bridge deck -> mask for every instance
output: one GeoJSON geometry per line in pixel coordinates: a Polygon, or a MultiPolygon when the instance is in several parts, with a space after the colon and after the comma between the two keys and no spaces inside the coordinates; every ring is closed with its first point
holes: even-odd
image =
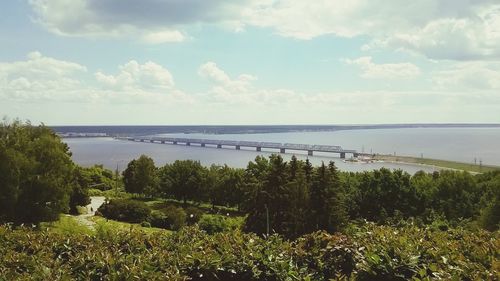
{"type": "Polygon", "coordinates": [[[340,146],[326,145],[320,145],[298,144],[291,143],[265,142],[244,141],[224,140],[202,139],[181,138],[161,137],[116,137],[119,139],[134,141],[159,142],[165,143],[163,142],[178,143],[207,145],[227,146],[246,147],[267,148],[284,150],[284,149],[305,151],[312,152],[312,151],[319,152],[346,153],[358,154],[356,150],[348,150],[344,149],[340,146]]]}

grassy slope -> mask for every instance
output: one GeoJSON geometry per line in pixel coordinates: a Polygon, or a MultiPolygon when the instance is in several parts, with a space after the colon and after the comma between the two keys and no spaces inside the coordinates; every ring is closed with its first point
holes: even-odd
{"type": "Polygon", "coordinates": [[[96,231],[121,230],[121,231],[126,230],[128,231],[133,229],[143,231],[147,233],[161,232],[168,233],[172,232],[169,230],[151,227],[143,227],[139,224],[135,224],[110,220],[97,216],[91,217],[90,220],[96,223],[95,226],[95,230],[81,224],[72,216],[65,215],[61,215],[59,220],[54,222],[44,223],[40,224],[42,229],[49,229],[50,231],[62,234],[81,234],[94,235],[96,231]]]}

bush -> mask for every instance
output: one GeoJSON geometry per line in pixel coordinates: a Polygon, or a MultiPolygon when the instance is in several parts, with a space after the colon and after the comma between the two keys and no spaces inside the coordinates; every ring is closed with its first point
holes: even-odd
{"type": "Polygon", "coordinates": [[[169,223],[168,222],[167,217],[163,212],[157,211],[152,211],[151,214],[148,219],[149,223],[154,227],[166,229],[169,227],[169,223]]]}
{"type": "Polygon", "coordinates": [[[219,215],[212,215],[204,214],[198,224],[200,228],[210,234],[232,230],[241,229],[243,222],[243,218],[236,218],[226,217],[219,215]]]}
{"type": "Polygon", "coordinates": [[[151,226],[151,225],[148,221],[145,221],[141,222],[141,224],[142,227],[150,228],[151,226]]]}
{"type": "Polygon", "coordinates": [[[147,280],[295,280],[441,280],[497,280],[500,265],[498,257],[499,232],[476,231],[472,232],[460,228],[438,231],[409,225],[402,227],[379,226],[372,224],[363,224],[350,228],[351,234],[331,234],[318,232],[304,236],[293,242],[282,239],[278,234],[263,238],[256,235],[233,231],[210,235],[196,227],[186,227],[170,235],[159,232],[151,233],[135,229],[120,230],[105,223],[97,223],[95,235],[74,235],[30,228],[15,228],[0,225],[0,280],[128,280],[132,279],[147,280]]]}
{"type": "Polygon", "coordinates": [[[87,191],[88,195],[91,196],[104,196],[104,192],[102,190],[93,188],[89,188],[87,191]]]}
{"type": "Polygon", "coordinates": [[[185,209],[185,212],[187,216],[187,223],[188,225],[192,225],[198,222],[202,217],[204,213],[203,211],[198,208],[190,206],[185,209]]]}
{"type": "Polygon", "coordinates": [[[135,223],[139,223],[147,219],[151,212],[148,206],[143,202],[133,200],[123,199],[114,199],[102,205],[98,210],[99,214],[106,218],[121,221],[135,223]]]}
{"type": "Polygon", "coordinates": [[[173,230],[178,230],[186,224],[186,214],[182,208],[180,208],[170,205],[165,208],[158,211],[153,211],[149,217],[149,221],[153,227],[168,229],[173,230]]]}

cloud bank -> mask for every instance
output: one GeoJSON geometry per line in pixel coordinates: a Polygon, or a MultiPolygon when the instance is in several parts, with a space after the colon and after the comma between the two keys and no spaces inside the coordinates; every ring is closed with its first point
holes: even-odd
{"type": "Polygon", "coordinates": [[[423,55],[429,58],[461,61],[500,58],[500,4],[495,0],[422,0],[418,1],[402,0],[354,0],[350,1],[334,0],[246,0],[230,1],[216,0],[212,1],[198,0],[145,0],[141,1],[129,0],[30,0],[35,20],[50,31],[61,35],[94,37],[98,36],[138,38],[143,42],[153,44],[185,41],[186,31],[191,26],[204,24],[217,25],[239,31],[244,30],[246,26],[268,28],[281,36],[304,40],[309,40],[320,36],[329,35],[349,38],[359,36],[367,36],[371,41],[363,49],[392,48],[423,55]]]}

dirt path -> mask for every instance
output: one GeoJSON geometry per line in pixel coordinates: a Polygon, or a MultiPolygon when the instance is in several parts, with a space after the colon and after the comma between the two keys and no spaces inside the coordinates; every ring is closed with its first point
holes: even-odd
{"type": "Polygon", "coordinates": [[[92,221],[88,219],[93,216],[94,216],[96,211],[105,201],[105,197],[99,196],[94,196],[90,197],[91,201],[90,204],[86,206],[87,210],[87,214],[80,215],[73,217],[81,224],[87,226],[92,229],[94,228],[94,224],[96,224],[92,221]]]}

